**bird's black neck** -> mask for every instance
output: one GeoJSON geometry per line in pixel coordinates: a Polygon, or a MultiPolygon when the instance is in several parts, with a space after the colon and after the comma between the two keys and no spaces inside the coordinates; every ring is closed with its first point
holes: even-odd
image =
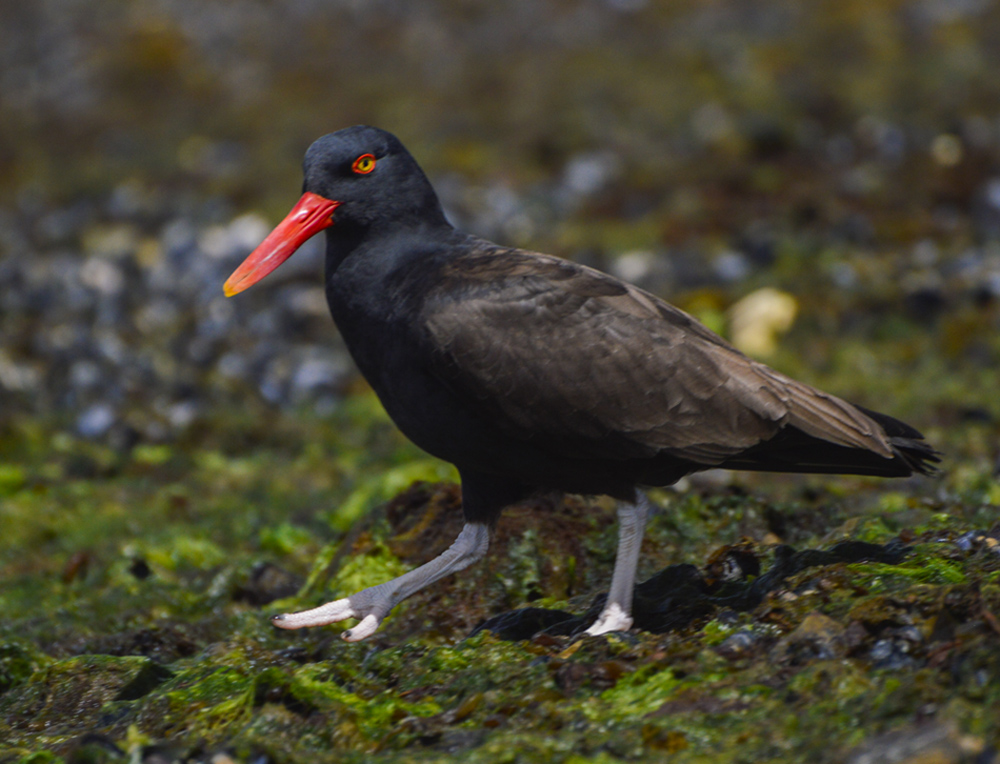
{"type": "Polygon", "coordinates": [[[386,230],[376,228],[336,230],[337,225],[327,231],[326,292],[335,320],[343,333],[348,322],[392,322],[395,315],[405,314],[407,306],[414,311],[418,307],[409,304],[414,300],[420,301],[422,289],[413,280],[424,280],[436,271],[434,261],[448,258],[455,245],[467,237],[442,220],[386,230]]]}
{"type": "Polygon", "coordinates": [[[325,266],[327,282],[341,269],[379,281],[414,262],[419,261],[465,237],[442,217],[438,220],[423,220],[411,224],[388,227],[352,225],[339,226],[335,225],[328,229],[325,266]]]}

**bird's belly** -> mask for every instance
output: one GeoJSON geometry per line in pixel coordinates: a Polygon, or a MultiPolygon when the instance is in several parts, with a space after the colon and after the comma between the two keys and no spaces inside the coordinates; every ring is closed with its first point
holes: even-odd
{"type": "MultiPolygon", "coordinates": [[[[606,494],[630,500],[641,464],[627,460],[575,458],[548,447],[544,438],[533,440],[517,439],[505,433],[501,427],[470,410],[443,384],[431,378],[414,384],[415,373],[408,384],[373,385],[387,412],[402,432],[420,448],[437,457],[456,465],[460,472],[470,471],[501,476],[515,483],[535,489],[587,494],[606,494]]],[[[662,482],[673,482],[679,475],[662,482]]]]}
{"type": "Polygon", "coordinates": [[[497,465],[497,459],[517,445],[469,411],[445,385],[420,369],[410,368],[406,372],[383,375],[381,379],[368,379],[390,417],[403,434],[428,453],[457,465],[480,468],[484,465],[497,465]]]}

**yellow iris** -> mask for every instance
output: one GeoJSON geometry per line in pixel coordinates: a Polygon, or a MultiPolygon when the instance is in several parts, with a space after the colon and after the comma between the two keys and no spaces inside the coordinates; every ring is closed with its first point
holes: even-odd
{"type": "Polygon", "coordinates": [[[374,169],[376,162],[375,157],[371,154],[365,154],[358,157],[354,162],[352,166],[353,172],[360,174],[368,174],[374,169]]]}

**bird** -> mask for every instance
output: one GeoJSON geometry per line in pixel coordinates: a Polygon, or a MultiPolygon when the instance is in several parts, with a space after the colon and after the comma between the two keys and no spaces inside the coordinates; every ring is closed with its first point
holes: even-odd
{"type": "Polygon", "coordinates": [[[347,642],[369,638],[398,603],[425,587],[482,559],[503,509],[539,494],[563,493],[610,496],[617,501],[618,543],[608,596],[588,635],[628,630],[641,541],[652,506],[643,488],[672,485],[684,476],[707,469],[866,475],[896,477],[935,473],[939,455],[915,428],[797,381],[751,359],[688,314],[644,290],[598,270],[557,257],[496,244],[452,227],[426,174],[396,136],[378,128],[360,124],[316,139],[305,153],[303,194],[289,214],[225,281],[224,294],[234,296],[264,278],[320,230],[326,235],[325,290],[331,315],[354,361],[399,429],[421,449],[456,466],[460,479],[464,524],[453,544],[436,558],[396,578],[309,610],[273,616],[274,626],[291,629],[358,620],[341,635],[347,642]]]}

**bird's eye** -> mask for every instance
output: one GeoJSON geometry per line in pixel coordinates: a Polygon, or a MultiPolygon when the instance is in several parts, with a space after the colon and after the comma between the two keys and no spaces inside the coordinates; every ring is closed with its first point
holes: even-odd
{"type": "Polygon", "coordinates": [[[374,170],[376,163],[376,158],[371,153],[360,155],[353,163],[352,166],[352,171],[357,174],[368,174],[374,170]]]}

